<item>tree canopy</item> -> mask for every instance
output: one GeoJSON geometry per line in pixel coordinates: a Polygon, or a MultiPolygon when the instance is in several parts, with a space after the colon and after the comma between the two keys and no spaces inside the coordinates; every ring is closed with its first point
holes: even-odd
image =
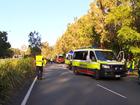
{"type": "Polygon", "coordinates": [[[4,31],[2,33],[0,30],[0,58],[2,58],[9,57],[11,52],[9,49],[11,46],[9,42],[8,41],[8,36],[7,38],[8,33],[4,31]]]}
{"type": "Polygon", "coordinates": [[[62,36],[58,39],[54,48],[55,52],[55,53],[59,54],[60,53],[65,53],[71,50],[73,50],[81,47],[90,46],[98,46],[104,48],[109,48],[114,50],[117,52],[121,50],[124,50],[125,52],[140,53],[140,21],[139,23],[140,17],[140,0],[96,0],[90,4],[90,8],[88,12],[83,16],[79,18],[75,18],[73,23],[69,23],[66,30],[62,36]]]}
{"type": "Polygon", "coordinates": [[[41,41],[41,37],[39,33],[35,31],[34,32],[30,32],[28,36],[29,38],[28,43],[29,41],[29,46],[31,53],[31,55],[35,56],[37,53],[41,53],[41,45],[42,47],[41,41]]]}
{"type": "Polygon", "coordinates": [[[42,45],[42,50],[41,48],[42,52],[42,55],[47,58],[48,58],[48,59],[53,57],[52,52],[53,54],[53,47],[50,47],[48,43],[49,42],[43,42],[42,45]]]}

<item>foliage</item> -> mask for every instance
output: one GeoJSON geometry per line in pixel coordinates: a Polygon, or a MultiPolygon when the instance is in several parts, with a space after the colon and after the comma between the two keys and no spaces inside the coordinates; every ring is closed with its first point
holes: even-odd
{"type": "Polygon", "coordinates": [[[76,18],[73,23],[68,24],[67,30],[65,32],[58,40],[53,51],[57,54],[61,53],[65,53],[71,50],[76,49],[82,47],[94,45],[104,48],[109,48],[114,50],[117,52],[121,50],[123,50],[127,53],[129,52],[138,53],[138,52],[140,48],[140,22],[139,24],[140,16],[140,0],[96,0],[90,4],[90,8],[87,14],[83,16],[78,19],[76,18]]]}
{"type": "Polygon", "coordinates": [[[44,42],[43,44],[42,42],[42,50],[41,48],[42,52],[42,55],[47,58],[49,59],[53,57],[52,52],[53,54],[53,48],[49,46],[48,42],[44,42]]]}
{"type": "Polygon", "coordinates": [[[10,91],[15,88],[20,88],[25,83],[26,79],[28,79],[32,77],[34,73],[34,67],[35,67],[33,63],[33,59],[29,58],[25,58],[27,59],[7,59],[3,60],[5,59],[0,60],[0,104],[2,104],[8,97],[10,91]]]}
{"type": "Polygon", "coordinates": [[[83,47],[88,46],[94,45],[94,42],[98,42],[97,41],[97,40],[95,41],[94,37],[92,36],[96,36],[96,34],[94,30],[93,25],[91,21],[92,21],[90,15],[87,15],[83,16],[78,20],[75,19],[74,23],[70,24],[68,24],[66,32],[63,34],[61,38],[57,40],[56,45],[54,49],[56,54],[60,54],[67,53],[68,51],[83,47]]]}
{"type": "Polygon", "coordinates": [[[134,47],[139,48],[140,46],[139,47],[140,39],[140,35],[138,30],[137,32],[137,28],[135,23],[136,19],[137,16],[133,14],[137,13],[135,12],[135,8],[139,8],[134,4],[137,3],[132,0],[120,0],[120,4],[118,6],[114,6],[114,8],[110,10],[110,11],[107,16],[105,22],[106,22],[106,26],[109,26],[109,28],[107,28],[108,33],[107,37],[109,38],[112,37],[110,40],[110,43],[116,39],[115,42],[118,47],[117,48],[119,47],[120,48],[116,50],[125,50],[127,52],[132,52],[132,50],[130,48],[134,47]],[[114,34],[113,37],[112,36],[112,34],[114,34]],[[113,32],[115,33],[112,33],[113,32]],[[111,40],[112,39],[114,40],[111,40]]]}
{"type": "Polygon", "coordinates": [[[8,38],[7,37],[8,33],[3,31],[2,33],[0,30],[0,58],[8,57],[10,53],[9,49],[11,46],[9,42],[8,43],[8,38]]]}
{"type": "Polygon", "coordinates": [[[34,31],[35,32],[29,32],[31,33],[27,36],[29,36],[29,41],[28,39],[29,45],[29,47],[31,51],[31,55],[35,56],[37,54],[35,53],[40,53],[41,51],[41,37],[38,32],[34,31]]]}
{"type": "Polygon", "coordinates": [[[13,53],[13,55],[21,55],[21,53],[22,53],[20,49],[16,48],[10,48],[10,49],[13,53]]]}

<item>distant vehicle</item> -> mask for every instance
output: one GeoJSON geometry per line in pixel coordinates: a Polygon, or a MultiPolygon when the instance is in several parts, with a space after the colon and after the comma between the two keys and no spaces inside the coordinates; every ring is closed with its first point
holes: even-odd
{"type": "Polygon", "coordinates": [[[72,61],[72,69],[75,74],[81,74],[79,73],[91,75],[95,77],[97,79],[99,79],[103,77],[113,77],[118,78],[127,76],[126,74],[127,72],[123,57],[125,55],[122,52],[118,54],[123,54],[118,56],[120,58],[117,58],[114,54],[112,50],[104,49],[97,49],[93,48],[89,48],[87,49],[83,49],[75,50],[74,53],[72,61]],[[120,60],[117,60],[118,59],[120,60]]]}
{"type": "Polygon", "coordinates": [[[57,63],[64,63],[65,61],[64,56],[62,55],[57,55],[55,61],[57,63]]]}

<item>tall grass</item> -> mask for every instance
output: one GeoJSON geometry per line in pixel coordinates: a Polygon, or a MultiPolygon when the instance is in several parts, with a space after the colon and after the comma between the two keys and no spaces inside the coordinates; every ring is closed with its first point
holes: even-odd
{"type": "Polygon", "coordinates": [[[31,78],[34,74],[34,72],[35,66],[32,58],[27,58],[25,59],[12,59],[0,60],[0,105],[4,103],[4,100],[8,98],[8,92],[13,89],[16,88],[17,88],[21,87],[24,82],[29,78],[31,78]]]}

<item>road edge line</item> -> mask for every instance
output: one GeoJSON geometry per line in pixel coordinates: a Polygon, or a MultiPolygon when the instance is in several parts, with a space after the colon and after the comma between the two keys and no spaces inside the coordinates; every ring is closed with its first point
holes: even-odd
{"type": "Polygon", "coordinates": [[[32,90],[35,83],[37,79],[37,78],[36,76],[30,87],[23,100],[21,104],[22,105],[26,105],[28,99],[32,90]]]}
{"type": "Polygon", "coordinates": [[[102,88],[114,94],[126,99],[127,97],[120,94],[116,92],[105,87],[99,84],[97,84],[97,86],[102,88]]]}

